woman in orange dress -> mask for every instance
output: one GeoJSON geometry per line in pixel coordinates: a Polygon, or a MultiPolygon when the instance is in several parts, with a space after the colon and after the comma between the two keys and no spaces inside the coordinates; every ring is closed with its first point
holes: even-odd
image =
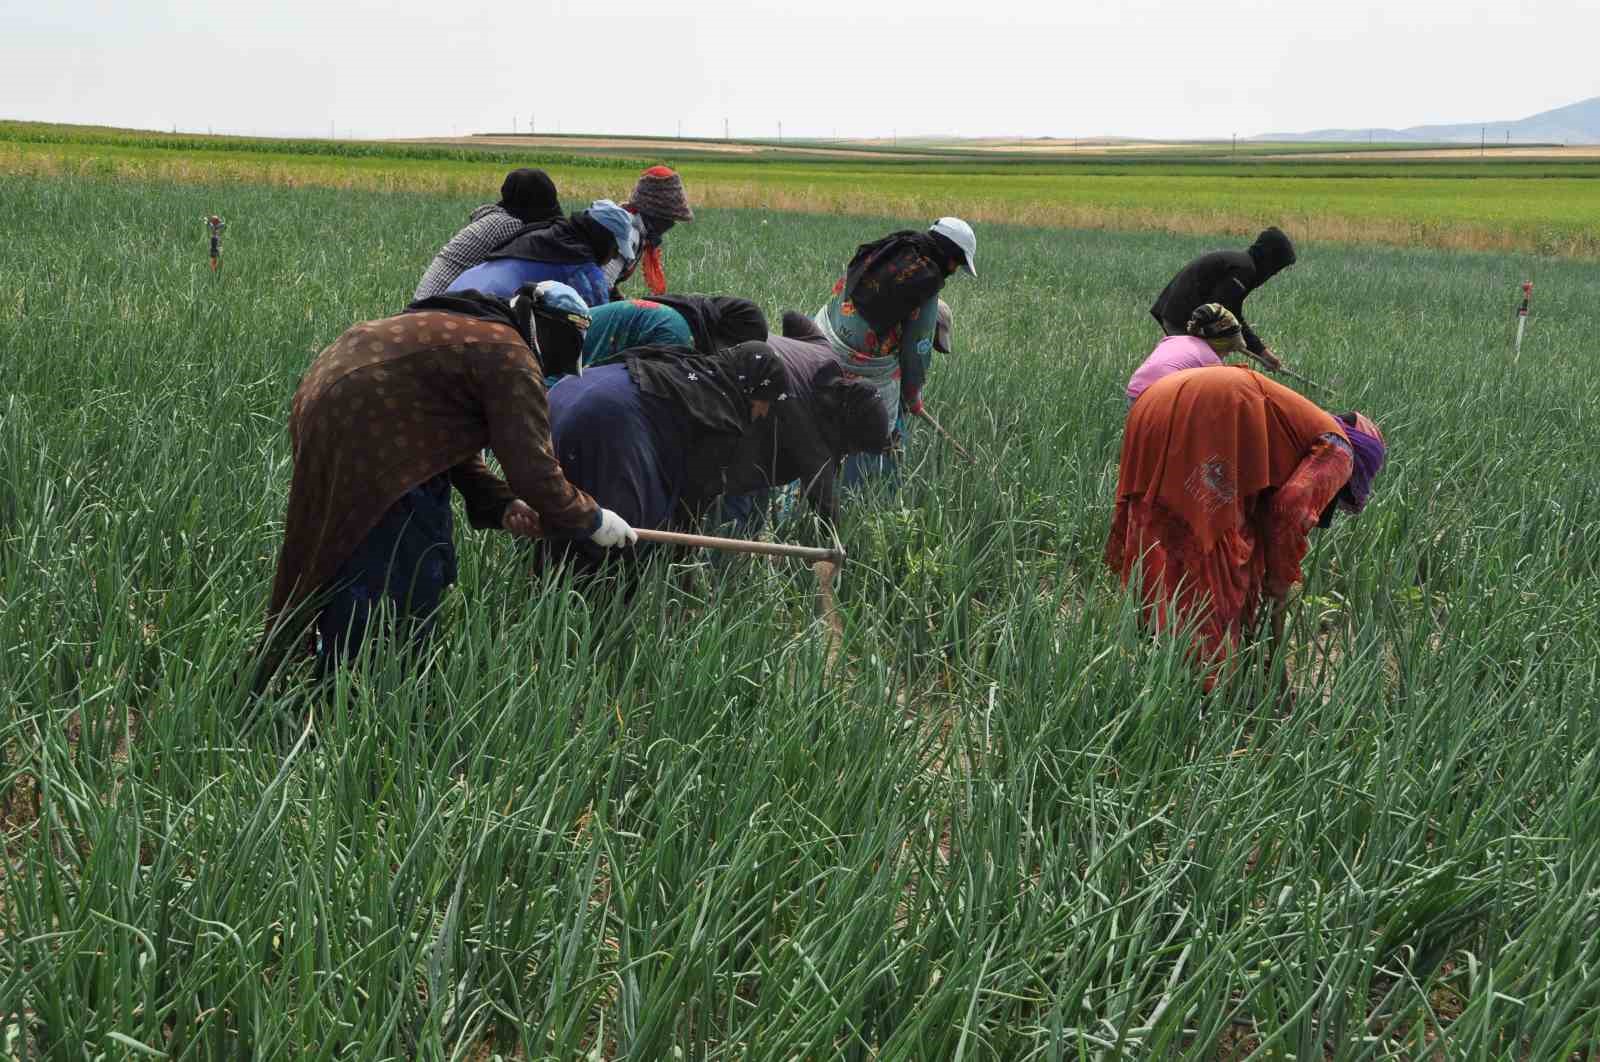
{"type": "Polygon", "coordinates": [[[1139,574],[1147,621],[1159,632],[1175,622],[1195,622],[1195,655],[1207,672],[1207,689],[1214,685],[1218,667],[1252,628],[1263,596],[1274,600],[1274,635],[1281,635],[1281,608],[1290,587],[1299,581],[1311,527],[1329,525],[1335,508],[1359,514],[1369,498],[1373,479],[1385,461],[1385,444],[1376,425],[1360,413],[1330,414],[1296,392],[1244,367],[1220,366],[1179,371],[1150,386],[1130,411],[1123,444],[1116,511],[1104,558],[1125,584],[1139,574]]]}

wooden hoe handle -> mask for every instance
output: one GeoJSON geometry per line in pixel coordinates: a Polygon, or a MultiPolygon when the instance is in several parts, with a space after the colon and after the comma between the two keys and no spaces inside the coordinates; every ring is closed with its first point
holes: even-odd
{"type": "Polygon", "coordinates": [[[839,564],[846,558],[843,548],[818,548],[751,540],[689,534],[649,529],[635,528],[638,538],[642,541],[685,546],[709,548],[730,552],[749,553],[802,558],[812,562],[824,561],[839,564]]]}

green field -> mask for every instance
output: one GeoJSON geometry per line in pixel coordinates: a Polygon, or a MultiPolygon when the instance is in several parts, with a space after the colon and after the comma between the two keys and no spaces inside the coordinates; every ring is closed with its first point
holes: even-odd
{"type": "MultiPolygon", "coordinates": [[[[863,148],[839,158],[778,155],[718,156],[694,143],[661,156],[681,169],[696,205],[875,216],[934,217],[950,213],[985,222],[1191,235],[1251,235],[1267,224],[1279,224],[1298,238],[1457,250],[1507,251],[1592,259],[1600,256],[1600,157],[1563,161],[1502,159],[1390,160],[1382,146],[1361,151],[1359,160],[1283,160],[1260,156],[1349,145],[1251,145],[1235,156],[1204,145],[1131,157],[1100,154],[1044,160],[942,149],[929,159],[906,160],[863,148]]],[[[0,121],[0,173],[210,183],[225,181],[491,197],[507,167],[543,165],[573,198],[623,197],[640,167],[656,160],[617,137],[613,148],[526,153],[501,147],[206,137],[0,121]]]]}
{"type": "MultiPolygon", "coordinates": [[[[850,504],[838,531],[851,553],[840,587],[846,647],[830,670],[806,568],[684,558],[652,567],[631,603],[530,576],[507,537],[458,531],[463,570],[427,670],[407,677],[375,661],[323,696],[295,686],[251,712],[242,688],[272,573],[290,470],[285,421],[298,374],[349,323],[398,309],[433,252],[481,198],[219,182],[69,178],[0,179],[0,365],[7,383],[0,414],[0,1052],[14,1057],[639,1058],[1275,1058],[1580,1057],[1600,1039],[1600,759],[1600,538],[1592,265],[1547,259],[1302,242],[1301,263],[1251,299],[1254,322],[1282,355],[1384,424],[1392,455],[1368,512],[1317,537],[1291,627],[1297,704],[1287,716],[1245,679],[1205,702],[1179,646],[1147,639],[1103,564],[1127,376],[1156,340],[1145,306],[1205,238],[979,225],[981,279],[951,282],[958,352],[934,364],[928,407],[981,458],[973,468],[917,435],[902,493],[850,504]],[[1509,357],[1516,283],[1535,279],[1538,305],[1519,364],[1509,357]],[[207,272],[202,213],[228,217],[223,276],[207,272]]],[[[751,295],[769,311],[815,308],[856,243],[900,221],[709,208],[668,240],[674,286],[751,295]]],[[[804,519],[777,533],[816,536],[804,519]]]]}

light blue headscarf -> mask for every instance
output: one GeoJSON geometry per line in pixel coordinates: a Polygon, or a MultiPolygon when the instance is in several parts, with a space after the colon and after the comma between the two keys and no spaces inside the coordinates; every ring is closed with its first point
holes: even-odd
{"type": "Polygon", "coordinates": [[[572,318],[578,318],[573,323],[586,328],[591,320],[590,308],[574,288],[560,281],[546,280],[538,283],[535,288],[535,307],[551,314],[564,314],[572,318]]]}
{"type": "Polygon", "coordinates": [[[634,222],[634,215],[610,199],[601,199],[593,202],[586,212],[603,226],[614,236],[620,256],[627,262],[631,263],[639,257],[639,234],[634,222]]]}

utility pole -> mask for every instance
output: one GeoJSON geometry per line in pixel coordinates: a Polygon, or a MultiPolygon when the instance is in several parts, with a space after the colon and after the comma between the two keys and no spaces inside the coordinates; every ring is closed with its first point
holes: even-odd
{"type": "Polygon", "coordinates": [[[724,139],[727,140],[730,138],[729,129],[729,120],[725,116],[724,123],[724,139]]]}
{"type": "Polygon", "coordinates": [[[1232,135],[1232,154],[1236,155],[1237,151],[1237,134],[1235,131],[1232,135]]]}
{"type": "Polygon", "coordinates": [[[780,144],[783,140],[782,125],[782,121],[777,121],[777,137],[780,144]]]}
{"type": "Polygon", "coordinates": [[[681,118],[677,122],[677,139],[682,139],[682,127],[681,118]]]}
{"type": "Polygon", "coordinates": [[[1484,157],[1486,146],[1486,125],[1480,128],[1480,157],[1484,157]]]}

